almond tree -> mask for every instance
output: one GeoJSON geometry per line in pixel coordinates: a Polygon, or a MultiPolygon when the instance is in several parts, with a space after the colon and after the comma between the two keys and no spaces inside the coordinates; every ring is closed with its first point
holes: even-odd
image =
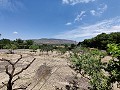
{"type": "Polygon", "coordinates": [[[34,61],[36,58],[35,58],[25,67],[20,70],[21,71],[15,72],[16,67],[14,66],[22,59],[22,55],[19,56],[21,57],[14,62],[11,62],[10,60],[2,58],[1,60],[0,58],[0,61],[4,61],[10,63],[8,64],[12,66],[12,69],[10,73],[8,65],[5,66],[5,71],[6,73],[9,77],[9,79],[7,83],[2,82],[3,86],[0,88],[4,88],[2,87],[7,86],[7,90],[15,90],[22,89],[26,89],[27,87],[26,88],[22,88],[21,86],[21,88],[17,88],[13,89],[13,86],[15,82],[19,79],[21,78],[18,76],[18,75],[28,68],[34,61]],[[17,76],[19,77],[15,79],[14,79],[16,75],[17,76]]]}

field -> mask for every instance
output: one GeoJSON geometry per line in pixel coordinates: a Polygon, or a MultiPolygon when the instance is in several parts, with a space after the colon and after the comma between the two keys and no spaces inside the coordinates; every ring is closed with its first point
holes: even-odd
{"type": "MultiPolygon", "coordinates": [[[[15,88],[22,87],[26,87],[26,89],[24,90],[55,90],[55,88],[60,87],[58,88],[63,88],[63,90],[67,90],[65,88],[65,86],[69,84],[69,82],[73,80],[75,75],[76,74],[74,70],[72,70],[69,66],[69,60],[66,59],[69,57],[69,54],[67,53],[63,55],[61,55],[55,51],[52,54],[50,51],[48,56],[45,51],[42,55],[40,52],[33,53],[35,52],[31,52],[28,50],[14,50],[15,54],[6,54],[4,53],[8,51],[6,50],[1,50],[0,58],[3,58],[11,60],[13,62],[14,62],[22,55],[23,58],[16,64],[16,68],[15,72],[19,71],[22,68],[26,66],[29,62],[33,60],[33,58],[36,58],[36,60],[32,63],[28,69],[24,71],[20,74],[19,75],[20,79],[16,81],[14,85],[12,86],[15,88]]],[[[8,80],[8,76],[5,72],[5,65],[9,64],[6,62],[0,61],[0,86],[2,86],[2,82],[7,82],[8,80]]],[[[82,78],[78,73],[77,77],[78,76],[79,81],[78,83],[80,87],[80,90],[87,90],[87,86],[89,86],[89,85],[86,79],[82,78]]],[[[6,89],[5,85],[4,87],[0,89],[1,90],[6,90],[6,89]]],[[[11,69],[11,67],[8,68],[11,69]]],[[[17,78],[16,76],[15,78],[17,78]]]]}

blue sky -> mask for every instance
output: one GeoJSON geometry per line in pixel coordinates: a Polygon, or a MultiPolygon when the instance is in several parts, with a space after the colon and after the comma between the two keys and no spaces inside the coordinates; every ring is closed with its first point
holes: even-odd
{"type": "Polygon", "coordinates": [[[1,38],[7,38],[12,39],[12,40],[17,38],[26,39],[30,39],[49,38],[69,39],[72,40],[81,41],[85,39],[93,37],[101,33],[103,33],[120,32],[120,0],[0,0],[0,33],[2,34],[1,38]]]}

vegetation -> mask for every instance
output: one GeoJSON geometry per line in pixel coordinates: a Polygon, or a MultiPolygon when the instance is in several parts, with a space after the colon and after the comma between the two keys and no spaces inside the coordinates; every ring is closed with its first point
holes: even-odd
{"type": "Polygon", "coordinates": [[[92,87],[89,88],[92,90],[112,90],[113,83],[118,82],[119,85],[120,81],[120,70],[119,72],[120,66],[120,45],[118,44],[107,44],[107,53],[105,52],[99,50],[94,48],[94,49],[87,48],[83,47],[78,47],[73,50],[73,54],[71,54],[71,60],[73,64],[71,67],[73,68],[84,77],[88,79],[90,84],[91,84],[92,87]],[[103,57],[107,55],[108,52],[109,56],[110,55],[114,58],[107,63],[100,62],[103,57]]]}
{"type": "MultiPolygon", "coordinates": [[[[37,49],[39,49],[41,53],[46,52],[48,56],[49,54],[49,52],[53,52],[55,50],[62,55],[64,55],[67,51],[70,52],[70,60],[72,63],[72,65],[70,67],[74,69],[77,73],[80,73],[82,77],[87,78],[91,86],[91,87],[88,88],[91,90],[112,90],[113,83],[118,82],[119,85],[120,83],[120,38],[120,32],[118,32],[109,34],[104,33],[100,34],[95,37],[91,39],[87,39],[82,42],[78,42],[80,43],[76,46],[75,44],[67,45],[69,44],[57,45],[49,45],[47,44],[37,45],[31,40],[25,40],[17,39],[13,41],[12,41],[8,39],[4,39],[0,40],[0,48],[7,49],[9,49],[12,54],[14,52],[12,51],[18,48],[19,49],[32,49],[33,52],[36,52],[37,49]],[[104,64],[101,60],[108,55],[112,56],[112,58],[109,62],[105,63],[104,64]],[[104,49],[105,51],[102,50],[104,49]]],[[[9,76],[9,80],[7,84],[3,84],[6,85],[7,85],[8,88],[11,88],[14,83],[12,80],[15,75],[14,74],[15,67],[14,66],[19,60],[19,59],[14,63],[10,62],[10,60],[8,60],[4,59],[5,62],[6,60],[12,67],[12,73],[10,73],[8,72],[8,68],[6,65],[6,72],[9,76]]],[[[71,86],[70,85],[68,90],[70,90],[70,88],[73,90],[74,90],[73,87],[71,86]]],[[[75,90],[77,90],[78,87],[76,86],[76,88],[75,90]]],[[[74,83],[77,85],[74,81],[73,85],[74,83]]],[[[7,90],[11,90],[13,89],[9,89],[7,90]]],[[[1,59],[2,62],[3,60],[3,59],[1,59]]],[[[20,73],[22,72],[21,70],[20,73]]],[[[16,78],[15,80],[17,80],[16,78]]]]}
{"type": "Polygon", "coordinates": [[[119,60],[120,58],[120,45],[118,44],[108,44],[107,47],[108,47],[107,52],[114,57],[118,58],[119,60]]]}
{"type": "Polygon", "coordinates": [[[120,32],[116,32],[114,33],[108,34],[104,33],[100,34],[95,37],[91,39],[86,39],[82,42],[79,42],[78,45],[82,45],[88,47],[102,49],[107,49],[107,44],[113,44],[111,43],[119,44],[120,42],[120,38],[119,40],[120,36],[120,32]]]}
{"type": "Polygon", "coordinates": [[[37,52],[35,51],[40,48],[39,47],[38,45],[32,45],[28,48],[33,50],[31,51],[33,52],[37,52]]]}
{"type": "Polygon", "coordinates": [[[102,52],[96,49],[89,49],[83,48],[83,49],[81,47],[80,51],[82,49],[82,51],[80,55],[79,53],[79,55],[75,53],[71,55],[71,60],[73,63],[73,68],[78,72],[84,77],[88,79],[92,87],[89,87],[93,90],[110,90],[110,83],[108,81],[109,78],[106,76],[104,74],[102,70],[103,69],[103,65],[101,61],[101,57],[102,58],[107,54],[104,52],[102,52]]]}
{"type": "Polygon", "coordinates": [[[25,70],[33,63],[36,58],[35,58],[25,67],[20,70],[21,71],[15,72],[16,68],[15,65],[22,59],[22,55],[20,55],[20,58],[15,61],[17,62],[14,62],[14,63],[9,60],[5,59],[0,59],[0,61],[8,62],[10,64],[6,66],[5,67],[5,71],[6,73],[9,77],[9,79],[7,83],[2,82],[3,84],[3,86],[1,88],[5,86],[7,86],[7,90],[16,90],[21,89],[25,89],[28,87],[21,87],[13,89],[13,86],[15,82],[19,79],[21,78],[17,75],[21,74],[24,70],[25,70]],[[10,69],[9,65],[13,66],[12,67],[12,69],[10,72],[9,69],[10,69]],[[17,79],[16,76],[18,76],[18,77],[17,79]]]}
{"type": "Polygon", "coordinates": [[[109,74],[110,82],[113,83],[117,81],[119,84],[120,82],[120,45],[116,44],[108,44],[108,53],[112,55],[113,57],[112,61],[111,59],[110,61],[107,65],[107,68],[105,68],[106,71],[110,73],[109,74]]]}
{"type": "Polygon", "coordinates": [[[8,49],[9,50],[8,54],[14,54],[14,50],[18,48],[15,44],[5,44],[7,45],[3,46],[4,49],[8,49]]]}
{"type": "Polygon", "coordinates": [[[12,41],[8,39],[1,39],[0,42],[0,48],[3,49],[4,49],[7,44],[7,47],[11,45],[13,45],[17,46],[18,49],[29,49],[30,46],[33,45],[33,41],[31,40],[27,40],[17,39],[13,41],[12,41]]]}

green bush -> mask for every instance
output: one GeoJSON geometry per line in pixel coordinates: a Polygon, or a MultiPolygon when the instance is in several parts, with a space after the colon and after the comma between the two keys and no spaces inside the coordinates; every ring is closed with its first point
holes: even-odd
{"type": "Polygon", "coordinates": [[[30,50],[31,48],[33,52],[37,52],[35,51],[40,48],[39,47],[38,45],[31,45],[29,48],[30,50]]]}
{"type": "Polygon", "coordinates": [[[77,54],[78,53],[71,54],[71,59],[70,59],[73,64],[73,65],[75,69],[75,70],[79,71],[82,76],[85,76],[86,75],[90,77],[86,77],[89,79],[89,83],[90,83],[92,87],[91,86],[91,90],[110,90],[111,87],[109,81],[109,77],[104,75],[103,71],[101,70],[104,68],[102,63],[101,60],[101,55],[106,55],[105,53],[100,51],[101,50],[95,49],[85,49],[84,47],[83,52],[85,53],[77,54]]]}

